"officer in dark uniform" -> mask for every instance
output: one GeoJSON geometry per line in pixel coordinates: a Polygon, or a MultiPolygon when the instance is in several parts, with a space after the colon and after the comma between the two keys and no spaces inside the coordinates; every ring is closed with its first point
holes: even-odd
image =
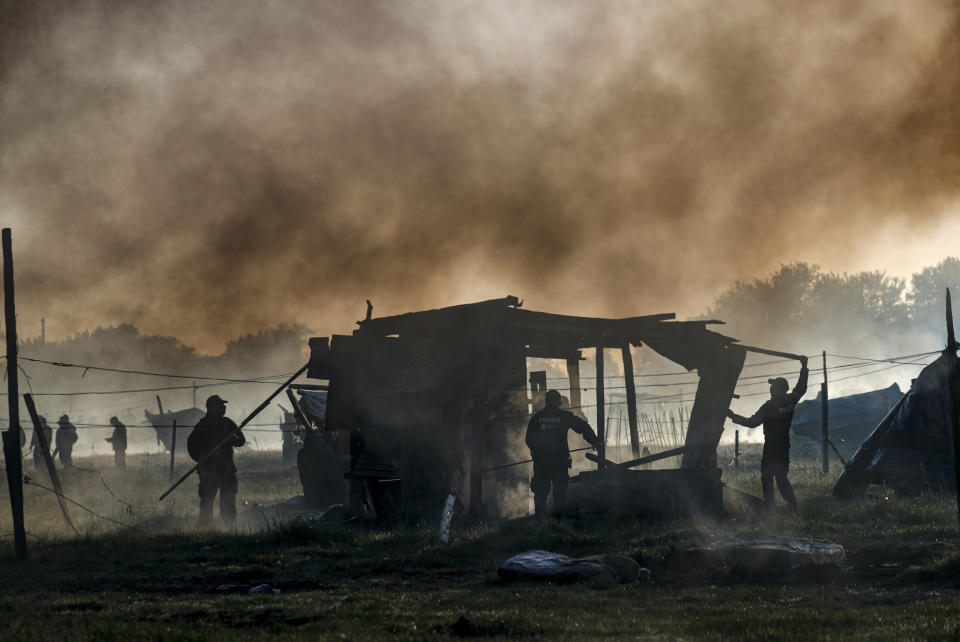
{"type": "Polygon", "coordinates": [[[533,461],[533,477],[531,483],[531,488],[534,494],[535,514],[541,518],[546,512],[547,499],[552,487],[554,516],[562,516],[565,510],[566,496],[568,481],[568,469],[572,465],[567,438],[567,430],[572,430],[582,435],[586,441],[595,447],[599,444],[597,436],[589,424],[572,413],[561,409],[562,398],[558,391],[550,390],[546,393],[544,409],[533,415],[528,424],[525,441],[530,450],[533,461]]]}
{"type": "Polygon", "coordinates": [[[55,439],[60,461],[64,468],[68,468],[72,467],[72,452],[74,445],[78,440],[77,429],[70,421],[68,415],[62,415],[59,419],[55,439]]]}
{"type": "Polygon", "coordinates": [[[106,438],[107,442],[111,443],[115,457],[115,464],[116,468],[121,470],[125,469],[125,454],[127,447],[127,427],[115,416],[110,418],[110,423],[114,428],[111,438],[106,438]]]}
{"type": "Polygon", "coordinates": [[[727,416],[735,423],[752,429],[763,423],[764,445],[761,463],[761,480],[764,501],[772,508],[775,500],[773,486],[775,480],[782,496],[793,513],[797,513],[797,502],[791,485],[788,479],[790,440],[789,431],[796,405],[806,392],[808,376],[807,357],[801,357],[802,366],[798,381],[792,392],[788,392],[789,388],[787,380],[781,377],[769,379],[771,398],[761,406],[755,414],[748,418],[736,414],[728,409],[727,416]]]}
{"type": "Polygon", "coordinates": [[[234,422],[225,416],[227,402],[215,394],[206,399],[206,415],[198,422],[188,438],[188,453],[198,464],[200,506],[198,527],[204,527],[209,525],[213,517],[213,500],[219,490],[220,494],[220,516],[228,526],[233,526],[236,519],[236,498],[238,487],[235,464],[233,458],[233,448],[245,445],[245,437],[234,422]]]}

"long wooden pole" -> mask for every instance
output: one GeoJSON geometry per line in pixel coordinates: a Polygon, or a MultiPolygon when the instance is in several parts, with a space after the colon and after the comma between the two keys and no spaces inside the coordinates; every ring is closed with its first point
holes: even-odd
{"type": "Polygon", "coordinates": [[[24,521],[24,510],[22,456],[20,438],[19,404],[16,320],[11,228],[2,228],[2,239],[6,352],[8,398],[9,407],[8,412],[9,426],[3,437],[4,453],[14,529],[14,545],[16,558],[27,559],[27,551],[24,521]]]}
{"type": "Polygon", "coordinates": [[[827,372],[826,351],[824,350],[822,354],[823,364],[823,380],[821,388],[821,425],[822,459],[822,472],[827,475],[829,471],[829,453],[828,449],[829,441],[829,406],[828,389],[827,372]]]}
{"type": "Polygon", "coordinates": [[[63,490],[50,449],[50,445],[47,441],[31,394],[24,394],[24,401],[33,424],[38,443],[42,450],[42,454],[48,471],[53,488],[57,496],[57,500],[65,520],[74,532],[79,535],[79,532],[73,523],[69,515],[67,507],[63,499],[63,490]]]}
{"type": "Polygon", "coordinates": [[[629,342],[622,347],[622,355],[624,374],[630,438],[631,448],[633,455],[639,455],[640,451],[639,439],[637,421],[637,404],[634,371],[631,351],[629,342]]]}
{"type": "Polygon", "coordinates": [[[599,456],[598,465],[598,469],[602,469],[606,460],[605,457],[606,443],[605,422],[605,401],[604,378],[604,350],[599,345],[596,349],[596,400],[597,405],[596,414],[597,429],[599,444],[598,452],[599,456]]]}
{"type": "Polygon", "coordinates": [[[802,360],[802,356],[797,354],[777,351],[775,351],[757,347],[742,345],[738,345],[739,348],[747,351],[771,356],[775,356],[789,359],[802,360]]]}
{"type": "Polygon", "coordinates": [[[199,468],[199,464],[203,462],[221,447],[231,441],[234,437],[235,432],[239,431],[261,412],[277,396],[288,386],[308,369],[310,363],[307,363],[285,382],[244,419],[237,429],[227,436],[205,455],[188,471],[182,476],[166,491],[159,497],[160,502],[188,478],[199,468]]]}
{"type": "Polygon", "coordinates": [[[304,429],[309,432],[313,431],[312,425],[310,423],[298,401],[295,397],[291,389],[287,388],[286,393],[291,404],[295,418],[297,419],[298,423],[302,425],[304,429]]]}
{"type": "Polygon", "coordinates": [[[952,308],[951,294],[949,288],[946,288],[946,311],[947,345],[945,352],[951,365],[948,378],[950,390],[952,434],[955,474],[955,484],[958,519],[960,523],[960,367],[956,355],[958,347],[955,336],[952,308]]]}
{"type": "MultiPolygon", "coordinates": [[[[620,463],[609,461],[604,462],[611,467],[626,469],[654,462],[663,459],[680,455],[695,449],[685,446],[679,447],[620,463]]],[[[591,453],[587,453],[585,457],[592,461],[598,462],[602,461],[599,455],[591,453]]]]}
{"type": "Polygon", "coordinates": [[[171,484],[174,478],[175,460],[175,456],[177,440],[177,422],[175,418],[172,422],[172,432],[170,458],[169,480],[171,484]]]}

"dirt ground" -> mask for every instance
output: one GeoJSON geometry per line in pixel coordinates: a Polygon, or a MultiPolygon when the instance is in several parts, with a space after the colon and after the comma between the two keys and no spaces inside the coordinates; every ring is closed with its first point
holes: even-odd
{"type": "MultiPolygon", "coordinates": [[[[455,522],[452,543],[440,546],[434,524],[388,529],[353,524],[323,525],[293,522],[290,513],[269,508],[300,492],[295,469],[281,465],[278,453],[250,453],[239,457],[241,497],[246,514],[262,516],[236,531],[194,531],[195,489],[188,484],[163,503],[156,502],[169,474],[155,457],[136,457],[127,472],[110,471],[108,460],[77,460],[79,465],[104,474],[76,471],[65,479],[65,494],[101,516],[140,529],[126,528],[71,505],[69,509],[80,535],[68,531],[52,494],[32,484],[26,486],[29,561],[15,561],[9,536],[0,539],[0,636],[4,639],[249,639],[269,635],[287,639],[356,639],[462,637],[718,639],[957,639],[960,634],[960,566],[956,505],[952,497],[897,498],[881,491],[860,502],[837,502],[829,494],[833,476],[822,477],[815,464],[794,466],[793,475],[801,502],[801,516],[734,514],[723,520],[641,521],[539,521],[527,518],[485,523],[455,522]],[[832,540],[847,549],[846,567],[827,573],[802,573],[776,577],[746,577],[729,569],[677,564],[685,550],[740,531],[832,540]],[[500,580],[495,569],[508,556],[534,548],[576,556],[608,554],[630,557],[651,571],[651,582],[616,585],[515,583],[500,580]],[[268,593],[248,595],[247,588],[264,584],[268,593]]],[[[756,493],[760,484],[755,464],[748,459],[740,469],[724,468],[725,481],[743,490],[756,493]]],[[[10,535],[9,510],[4,491],[0,534],[10,535]]]]}

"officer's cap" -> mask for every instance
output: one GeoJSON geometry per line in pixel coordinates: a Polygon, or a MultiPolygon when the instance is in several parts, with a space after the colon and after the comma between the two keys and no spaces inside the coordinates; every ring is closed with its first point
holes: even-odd
{"type": "Polygon", "coordinates": [[[217,395],[212,395],[207,398],[205,406],[206,405],[207,410],[216,407],[222,404],[226,404],[228,402],[217,395]]]}

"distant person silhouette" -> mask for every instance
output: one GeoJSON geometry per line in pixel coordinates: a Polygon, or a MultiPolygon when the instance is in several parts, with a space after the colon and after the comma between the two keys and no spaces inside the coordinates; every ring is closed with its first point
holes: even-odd
{"type": "Polygon", "coordinates": [[[56,447],[59,453],[59,457],[61,464],[65,469],[73,466],[72,457],[72,452],[74,445],[78,440],[77,429],[70,421],[68,415],[62,415],[58,421],[58,428],[56,434],[56,447]]]}
{"type": "Polygon", "coordinates": [[[236,497],[238,489],[233,453],[234,448],[245,445],[245,437],[234,422],[225,416],[227,402],[215,394],[206,399],[206,415],[198,422],[188,438],[187,446],[189,455],[198,463],[200,505],[198,527],[208,527],[213,518],[213,500],[219,490],[220,496],[220,515],[227,526],[232,527],[236,520],[236,497]]]}
{"type": "Polygon", "coordinates": [[[775,480],[780,492],[792,512],[796,514],[798,510],[797,502],[791,485],[788,479],[789,465],[790,436],[789,431],[796,405],[806,392],[808,376],[807,358],[803,356],[801,371],[795,388],[790,393],[788,382],[782,376],[769,380],[771,398],[760,407],[755,414],[748,418],[736,414],[728,409],[727,416],[735,423],[752,429],[763,423],[764,445],[761,462],[761,481],[764,500],[771,509],[775,501],[773,486],[775,480]]]}
{"type": "MultiPolygon", "coordinates": [[[[35,428],[32,435],[30,446],[32,451],[33,462],[35,468],[40,468],[45,466],[45,460],[38,436],[38,430],[35,428]]],[[[37,419],[45,440],[47,451],[49,454],[53,438],[53,432],[44,416],[38,415],[37,419]]]]}
{"type": "Polygon", "coordinates": [[[567,410],[561,409],[562,399],[558,391],[549,389],[545,396],[545,407],[531,417],[527,428],[525,442],[530,450],[533,461],[533,477],[531,481],[531,489],[534,494],[535,515],[542,518],[546,513],[547,499],[552,490],[554,516],[562,517],[566,507],[566,494],[569,481],[568,470],[572,464],[566,432],[571,429],[580,434],[595,448],[598,444],[598,437],[588,423],[567,410]]]}
{"type": "Polygon", "coordinates": [[[106,439],[107,442],[111,443],[114,453],[116,469],[125,470],[125,454],[127,447],[127,427],[115,416],[110,418],[110,423],[114,428],[112,436],[106,439]]]}

